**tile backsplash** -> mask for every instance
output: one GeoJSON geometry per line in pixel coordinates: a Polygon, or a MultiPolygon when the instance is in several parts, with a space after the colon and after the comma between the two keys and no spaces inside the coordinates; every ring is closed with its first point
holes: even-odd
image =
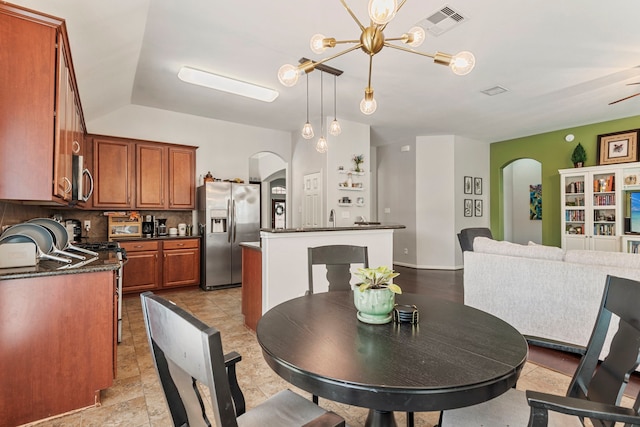
{"type": "MultiPolygon", "coordinates": [[[[81,237],[96,240],[107,240],[108,217],[101,211],[51,208],[0,201],[0,231],[5,227],[23,222],[33,218],[37,218],[44,217],[49,218],[54,216],[58,219],[75,219],[80,220],[82,225],[86,219],[91,221],[91,228],[88,234],[84,229],[81,237]]],[[[157,218],[167,218],[167,227],[176,227],[180,223],[193,224],[193,216],[192,211],[138,211],[142,216],[149,215],[153,215],[157,218]]]]}

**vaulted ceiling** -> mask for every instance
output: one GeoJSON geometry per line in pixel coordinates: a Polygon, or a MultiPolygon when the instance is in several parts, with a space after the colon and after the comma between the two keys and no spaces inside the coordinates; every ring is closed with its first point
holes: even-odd
{"type": "MultiPolygon", "coordinates": [[[[463,15],[464,21],[437,36],[430,35],[418,50],[429,53],[471,51],[476,55],[477,67],[467,76],[457,76],[428,58],[386,48],[374,57],[372,82],[379,109],[371,116],[362,115],[358,107],[367,83],[368,57],[360,49],[326,63],[345,72],[337,80],[337,118],[371,125],[374,145],[406,140],[417,135],[455,134],[477,140],[492,142],[640,114],[640,96],[614,105],[607,103],[640,92],[640,87],[625,84],[640,81],[640,32],[637,27],[640,4],[637,0],[583,1],[553,0],[523,1],[501,0],[460,0],[442,1],[408,0],[384,32],[387,37],[398,36],[446,5],[463,15]],[[509,91],[492,97],[481,91],[500,85],[509,91]]],[[[13,0],[18,4],[66,19],[81,99],[87,123],[129,104],[133,104],[269,128],[298,132],[305,120],[305,79],[290,89],[279,84],[276,71],[284,63],[296,64],[302,56],[317,60],[332,54],[316,55],[309,50],[309,38],[317,32],[339,39],[358,39],[360,31],[338,0],[221,1],[187,0],[13,0]],[[176,77],[183,64],[278,90],[281,94],[273,103],[266,103],[184,83],[176,77]]],[[[309,74],[311,121],[319,129],[320,103],[320,72],[309,74]]],[[[333,116],[333,77],[325,74],[325,115],[333,116]]],[[[367,26],[366,0],[346,0],[358,18],[367,26]]]]}

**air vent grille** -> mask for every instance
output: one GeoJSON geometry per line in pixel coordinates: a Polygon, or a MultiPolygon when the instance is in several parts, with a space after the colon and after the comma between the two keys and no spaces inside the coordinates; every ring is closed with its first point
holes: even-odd
{"type": "Polygon", "coordinates": [[[509,90],[499,85],[480,91],[483,93],[489,96],[493,96],[504,93],[508,91],[509,90]]]}
{"type": "Polygon", "coordinates": [[[445,5],[417,24],[424,28],[426,32],[436,37],[444,33],[454,27],[466,21],[467,19],[463,14],[448,5],[445,5]]]}

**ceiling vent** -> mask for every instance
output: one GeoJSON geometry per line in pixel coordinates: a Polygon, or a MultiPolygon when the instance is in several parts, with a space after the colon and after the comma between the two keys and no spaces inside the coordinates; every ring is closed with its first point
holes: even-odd
{"type": "Polygon", "coordinates": [[[425,29],[425,31],[433,36],[437,37],[454,27],[468,20],[459,12],[455,10],[448,5],[445,5],[418,24],[425,29]]]}
{"type": "Polygon", "coordinates": [[[508,91],[509,90],[501,86],[498,85],[481,91],[483,93],[489,96],[493,96],[504,93],[508,91]]]}

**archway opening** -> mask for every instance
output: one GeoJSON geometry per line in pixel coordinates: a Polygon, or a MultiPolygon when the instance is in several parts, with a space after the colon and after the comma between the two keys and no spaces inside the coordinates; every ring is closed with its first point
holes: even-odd
{"type": "Polygon", "coordinates": [[[503,191],[503,208],[504,228],[503,239],[515,243],[526,244],[530,241],[538,244],[542,244],[542,223],[544,216],[542,204],[542,180],[541,163],[533,159],[526,158],[515,160],[502,169],[503,191]]]}

